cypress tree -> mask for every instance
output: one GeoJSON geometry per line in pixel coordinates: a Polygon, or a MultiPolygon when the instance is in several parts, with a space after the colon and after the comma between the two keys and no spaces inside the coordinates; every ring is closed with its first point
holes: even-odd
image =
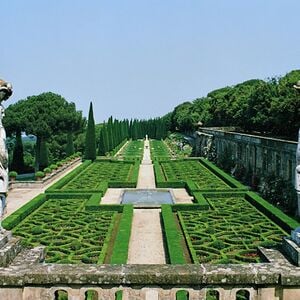
{"type": "Polygon", "coordinates": [[[41,139],[40,148],[39,166],[39,169],[42,170],[48,166],[49,164],[48,151],[48,147],[46,141],[43,139],[41,139]]]}
{"type": "Polygon", "coordinates": [[[103,127],[100,132],[99,142],[98,149],[98,155],[102,156],[105,155],[106,150],[105,148],[104,133],[104,129],[105,131],[104,127],[103,127]]]}
{"type": "Polygon", "coordinates": [[[14,146],[13,155],[11,165],[11,169],[20,173],[24,171],[24,157],[22,140],[21,135],[21,131],[18,130],[16,133],[16,142],[14,146]]]}
{"type": "Polygon", "coordinates": [[[66,155],[69,156],[73,154],[74,154],[74,149],[73,136],[72,132],[68,132],[67,135],[67,140],[66,151],[66,155]]]}
{"type": "Polygon", "coordinates": [[[95,125],[93,113],[93,109],[92,102],[90,102],[89,112],[87,128],[86,132],[85,147],[85,153],[84,157],[85,159],[94,160],[96,159],[96,144],[95,129],[95,125]]]}

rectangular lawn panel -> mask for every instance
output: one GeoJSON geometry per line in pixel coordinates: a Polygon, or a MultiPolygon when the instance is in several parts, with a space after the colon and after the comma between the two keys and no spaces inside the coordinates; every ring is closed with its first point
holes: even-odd
{"type": "Polygon", "coordinates": [[[182,160],[180,161],[174,161],[162,162],[160,163],[161,169],[164,175],[164,180],[167,182],[186,181],[190,180],[194,182],[198,190],[220,189],[224,189],[231,188],[223,180],[213,173],[197,160],[182,160]]]}
{"type": "Polygon", "coordinates": [[[157,140],[150,140],[150,146],[151,156],[152,160],[160,158],[170,158],[170,152],[166,145],[163,141],[157,140]]]}
{"type": "Polygon", "coordinates": [[[288,234],[253,206],[242,196],[215,196],[206,198],[212,208],[211,210],[201,211],[184,211],[178,212],[179,219],[181,223],[194,263],[211,263],[215,264],[222,263],[237,263],[260,262],[260,258],[257,251],[258,246],[267,247],[277,247],[281,244],[282,237],[288,234]]]}
{"type": "Polygon", "coordinates": [[[50,199],[13,229],[14,235],[22,237],[25,244],[31,247],[42,245],[46,245],[46,262],[51,263],[103,263],[105,254],[113,227],[115,218],[117,213],[112,211],[96,211],[92,212],[84,210],[85,199],[77,199],[50,199]]]}
{"type": "Polygon", "coordinates": [[[134,163],[128,162],[106,161],[96,161],[90,165],[80,173],[65,184],[61,189],[66,191],[79,190],[85,191],[96,190],[102,182],[125,182],[136,181],[134,174],[134,163]]]}
{"type": "Polygon", "coordinates": [[[136,140],[134,141],[129,141],[125,148],[122,152],[122,156],[126,159],[132,159],[137,158],[141,159],[143,155],[144,146],[144,142],[141,140],[136,140]]]}

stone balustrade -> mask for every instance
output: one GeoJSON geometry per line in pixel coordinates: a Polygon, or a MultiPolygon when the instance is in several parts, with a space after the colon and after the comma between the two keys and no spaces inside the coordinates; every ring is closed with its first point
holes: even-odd
{"type": "Polygon", "coordinates": [[[98,299],[114,300],[117,291],[123,290],[123,300],[175,300],[177,291],[187,290],[189,300],[205,299],[208,293],[218,294],[220,300],[235,300],[238,293],[243,293],[246,298],[253,300],[288,300],[300,298],[300,268],[293,265],[278,251],[264,248],[259,249],[267,262],[254,264],[232,265],[208,265],[203,264],[197,265],[69,265],[48,264],[43,262],[45,254],[43,247],[38,247],[31,250],[27,249],[21,252],[9,266],[0,268],[0,300],[7,300],[41,300],[56,299],[57,291],[66,291],[69,300],[86,300],[86,292],[91,290],[98,294],[98,299]]]}

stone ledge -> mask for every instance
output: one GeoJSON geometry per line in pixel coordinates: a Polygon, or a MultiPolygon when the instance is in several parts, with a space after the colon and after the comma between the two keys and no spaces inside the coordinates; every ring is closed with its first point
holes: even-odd
{"type": "Polygon", "coordinates": [[[176,285],[240,285],[295,285],[300,284],[300,268],[265,263],[259,264],[231,265],[78,265],[38,264],[30,265],[26,264],[20,265],[12,265],[8,268],[0,268],[0,286],[21,286],[33,284],[38,285],[57,284],[55,283],[65,284],[84,285],[88,284],[95,285],[157,285],[161,286],[176,285]]]}

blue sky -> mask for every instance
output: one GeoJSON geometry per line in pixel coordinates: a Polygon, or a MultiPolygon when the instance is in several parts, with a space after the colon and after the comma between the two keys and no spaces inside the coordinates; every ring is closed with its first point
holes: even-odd
{"type": "Polygon", "coordinates": [[[161,116],[172,110],[176,105],[205,95],[211,90],[255,78],[265,79],[277,75],[283,75],[293,69],[299,69],[300,55],[300,0],[253,0],[249,1],[233,0],[159,0],[123,0],[115,1],[89,0],[85,1],[67,0],[56,1],[44,0],[11,0],[1,3],[1,26],[0,77],[12,82],[14,89],[14,94],[6,106],[28,96],[48,91],[59,93],[69,101],[75,102],[77,108],[87,116],[89,101],[93,101],[95,121],[100,123],[111,115],[118,118],[147,118],[161,116]]]}

